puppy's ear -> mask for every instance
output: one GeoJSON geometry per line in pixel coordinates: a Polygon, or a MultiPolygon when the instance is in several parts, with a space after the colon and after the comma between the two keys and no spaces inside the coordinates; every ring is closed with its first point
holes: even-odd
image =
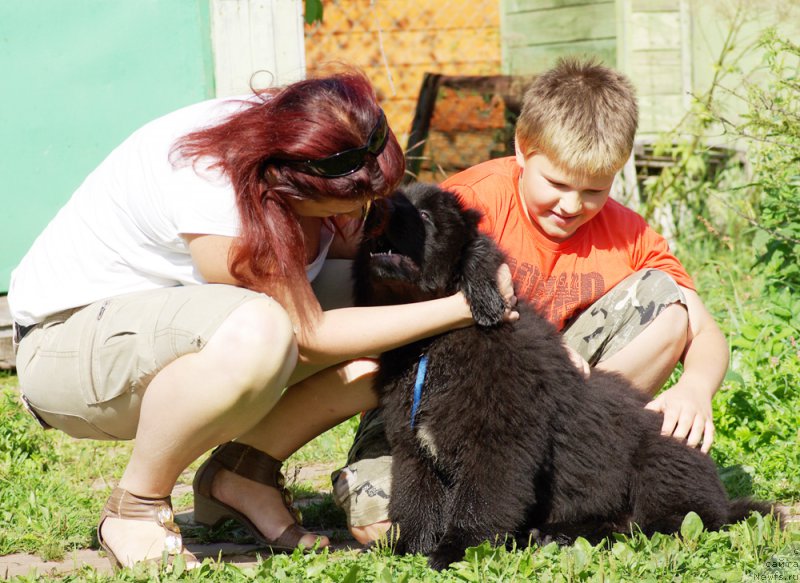
{"type": "Polygon", "coordinates": [[[492,241],[487,236],[479,235],[470,243],[464,251],[458,289],[463,292],[469,304],[476,323],[481,326],[494,326],[502,323],[505,306],[504,300],[497,287],[497,271],[503,260],[503,256],[492,241]]]}
{"type": "Polygon", "coordinates": [[[458,199],[462,209],[461,214],[464,221],[468,228],[476,233],[478,232],[478,226],[483,216],[481,212],[473,208],[468,208],[458,199]]]}

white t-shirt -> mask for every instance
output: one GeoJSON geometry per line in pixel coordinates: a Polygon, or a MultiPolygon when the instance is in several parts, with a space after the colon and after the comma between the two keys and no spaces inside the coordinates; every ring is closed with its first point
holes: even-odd
{"type": "MultiPolygon", "coordinates": [[[[90,174],[40,235],[12,274],[8,299],[12,318],[21,325],[32,325],[57,312],[121,294],[178,285],[206,283],[192,263],[188,245],[180,234],[195,233],[236,237],[241,230],[233,187],[225,175],[203,169],[202,164],[195,170],[190,163],[173,166],[169,159],[169,151],[177,139],[197,129],[212,126],[243,107],[243,97],[209,100],[176,111],[149,123],[135,132],[119,146],[90,174]]],[[[317,276],[334,235],[331,229],[322,227],[319,257],[306,268],[310,280],[317,276]]]]}

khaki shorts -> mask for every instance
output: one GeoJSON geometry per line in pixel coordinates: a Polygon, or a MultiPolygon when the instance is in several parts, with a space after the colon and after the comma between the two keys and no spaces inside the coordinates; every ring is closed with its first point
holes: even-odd
{"type": "MultiPolygon", "coordinates": [[[[635,273],[624,280],[567,324],[563,334],[566,343],[593,365],[609,357],[628,344],[640,333],[668,306],[675,303],[687,304],[684,295],[673,279],[661,271],[647,269],[635,273]]],[[[348,465],[332,474],[334,500],[347,514],[349,526],[364,526],[388,519],[388,505],[391,488],[391,465],[390,448],[386,438],[379,408],[364,413],[348,457],[348,465]]]]}
{"type": "Polygon", "coordinates": [[[180,286],[127,294],[96,302],[85,307],[53,315],[27,333],[19,344],[16,359],[18,376],[23,399],[43,426],[51,426],[79,438],[106,439],[131,439],[135,437],[142,396],[149,383],[159,371],[182,355],[199,351],[230,313],[240,305],[263,294],[230,285],[210,284],[194,286],[180,286]]]}

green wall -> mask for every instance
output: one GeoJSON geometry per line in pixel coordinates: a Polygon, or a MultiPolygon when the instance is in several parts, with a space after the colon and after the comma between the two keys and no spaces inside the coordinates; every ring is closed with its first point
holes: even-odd
{"type": "Polygon", "coordinates": [[[616,0],[501,0],[502,66],[504,74],[519,75],[528,75],[540,73],[552,67],[558,58],[570,55],[580,56],[593,55],[612,66],[616,66],[617,56],[617,17],[616,0]]]}
{"type": "Polygon", "coordinates": [[[184,105],[214,96],[214,86],[210,31],[209,0],[0,0],[0,233],[0,292],[7,291],[11,272],[35,238],[88,173],[127,135],[149,120],[184,105]]]}

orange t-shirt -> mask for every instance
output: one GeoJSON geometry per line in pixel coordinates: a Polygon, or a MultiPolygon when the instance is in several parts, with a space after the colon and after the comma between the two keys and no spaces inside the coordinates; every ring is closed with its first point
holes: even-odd
{"type": "Polygon", "coordinates": [[[442,187],[459,194],[466,205],[482,211],[481,229],[495,239],[506,254],[518,297],[526,299],[535,305],[543,315],[561,329],[570,318],[584,310],[630,274],[645,268],[654,268],[666,272],[681,286],[694,290],[693,281],[677,258],[671,253],[665,239],[651,228],[640,215],[611,199],[593,219],[579,228],[573,236],[563,242],[555,242],[547,238],[528,216],[518,188],[521,169],[512,156],[488,161],[456,174],[443,182],[442,187]]]}

